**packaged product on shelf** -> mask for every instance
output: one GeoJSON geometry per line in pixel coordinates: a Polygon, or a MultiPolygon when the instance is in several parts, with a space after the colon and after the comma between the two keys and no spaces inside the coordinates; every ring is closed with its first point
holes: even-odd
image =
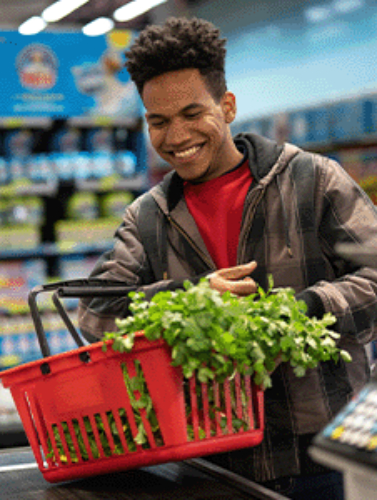
{"type": "Polygon", "coordinates": [[[124,213],[125,209],[135,198],[134,194],[129,191],[124,191],[126,192],[111,193],[103,197],[102,202],[102,212],[105,217],[110,217],[121,219],[124,213]]]}
{"type": "Polygon", "coordinates": [[[23,201],[23,205],[27,212],[27,222],[30,224],[39,226],[43,223],[45,214],[44,213],[44,207],[42,199],[38,197],[26,197],[23,201]]]}
{"type": "Polygon", "coordinates": [[[78,152],[74,154],[74,158],[73,160],[75,164],[74,178],[78,180],[84,180],[89,179],[93,176],[92,172],[93,168],[92,162],[92,158],[90,153],[81,151],[83,152],[78,152]]]}
{"type": "Polygon", "coordinates": [[[4,138],[4,148],[5,156],[8,158],[15,156],[22,158],[28,157],[32,152],[34,144],[34,137],[33,133],[29,130],[25,129],[17,129],[13,130],[9,130],[5,133],[4,138]]]}
{"type": "Polygon", "coordinates": [[[8,225],[0,226],[0,249],[5,250],[24,251],[22,250],[36,249],[40,244],[40,232],[38,227],[30,224],[26,225],[8,225]]]}
{"type": "Polygon", "coordinates": [[[90,220],[58,220],[55,224],[55,231],[57,239],[57,244],[60,249],[65,251],[78,248],[83,245],[87,246],[88,245],[93,246],[93,249],[98,248],[102,249],[106,244],[112,240],[116,229],[119,224],[119,218],[115,219],[108,217],[101,218],[90,220]]]}
{"type": "Polygon", "coordinates": [[[4,226],[7,224],[8,220],[8,201],[4,199],[0,199],[0,226],[4,226]]]}
{"type": "Polygon", "coordinates": [[[28,178],[34,183],[48,183],[55,182],[57,179],[56,170],[55,172],[54,164],[49,154],[38,154],[36,155],[32,155],[26,162],[26,173],[28,178]]]}
{"type": "Polygon", "coordinates": [[[368,96],[365,104],[366,108],[366,117],[365,130],[367,134],[376,134],[377,130],[377,93],[373,93],[368,96]]]}
{"type": "Polygon", "coordinates": [[[125,151],[119,151],[114,154],[114,164],[115,172],[119,174],[123,178],[131,177],[136,174],[137,161],[136,156],[133,152],[124,150],[125,151]]]}
{"type": "MultiPolygon", "coordinates": [[[[0,333],[0,370],[39,359],[41,358],[41,351],[37,336],[34,329],[34,325],[29,314],[27,315],[17,315],[10,317],[5,317],[2,323],[2,329],[0,333]]],[[[72,339],[60,317],[56,312],[50,312],[43,315],[42,319],[45,329],[47,340],[52,353],[53,354],[64,352],[76,347],[72,339]]]]}
{"type": "Polygon", "coordinates": [[[26,178],[26,158],[21,156],[13,156],[8,160],[9,176],[11,182],[16,182],[20,180],[22,180],[26,178]]]}
{"type": "Polygon", "coordinates": [[[25,178],[26,174],[26,159],[31,155],[34,142],[34,137],[32,131],[25,129],[8,130],[4,135],[4,154],[8,161],[9,177],[10,182],[14,182],[25,178]]]}
{"type": "Polygon", "coordinates": [[[123,126],[116,126],[114,130],[114,149],[117,150],[125,149],[125,145],[127,140],[129,136],[129,131],[127,127],[123,126]]]}
{"type": "Polygon", "coordinates": [[[290,135],[290,141],[295,144],[299,145],[299,146],[307,144],[309,140],[309,119],[308,114],[305,110],[303,111],[297,111],[289,113],[290,135]]]}
{"type": "Polygon", "coordinates": [[[364,100],[357,98],[359,99],[353,99],[341,101],[331,105],[329,107],[330,138],[334,141],[355,140],[362,138],[365,134],[364,128],[366,123],[365,114],[366,109],[364,105],[364,100]]]}
{"type": "Polygon", "coordinates": [[[38,197],[21,197],[13,198],[8,201],[8,224],[15,225],[39,225],[43,222],[44,216],[43,201],[38,197]]]}
{"type": "Polygon", "coordinates": [[[9,389],[5,389],[0,382],[0,427],[4,427],[4,426],[17,424],[21,425],[21,421],[10,391],[9,389]]]}
{"type": "Polygon", "coordinates": [[[77,162],[77,153],[60,152],[60,153],[51,153],[51,159],[53,163],[58,179],[65,181],[75,179],[75,170],[77,162]]]}
{"type": "Polygon", "coordinates": [[[85,145],[87,151],[92,152],[100,151],[105,152],[112,152],[114,149],[114,139],[112,130],[110,128],[98,127],[89,129],[86,133],[85,145]]]}
{"type": "MultiPolygon", "coordinates": [[[[68,255],[62,255],[59,259],[59,263],[60,279],[64,281],[73,279],[86,278],[92,271],[98,259],[98,254],[94,255],[68,255]]],[[[64,307],[67,309],[72,310],[76,308],[78,304],[78,299],[74,298],[64,298],[64,307]]]]}
{"type": "Polygon", "coordinates": [[[23,260],[6,260],[0,261],[0,309],[10,314],[28,311],[28,294],[31,288],[45,282],[47,277],[47,273],[46,262],[42,259],[25,259],[23,260]]]}
{"type": "Polygon", "coordinates": [[[13,225],[20,225],[28,223],[28,211],[24,204],[25,200],[21,197],[11,197],[8,202],[8,224],[13,225]]]}
{"type": "Polygon", "coordinates": [[[114,167],[113,156],[110,152],[102,151],[96,151],[92,153],[92,161],[91,165],[92,171],[92,175],[97,179],[101,179],[105,177],[111,176],[114,172],[114,167]]]}
{"type": "Polygon", "coordinates": [[[52,162],[56,172],[58,179],[63,180],[83,179],[94,178],[93,171],[93,160],[91,154],[84,152],[61,152],[59,153],[52,153],[51,156],[52,162]]]}
{"type": "Polygon", "coordinates": [[[79,220],[89,220],[96,219],[99,215],[99,208],[96,196],[94,193],[82,192],[76,192],[69,200],[67,209],[68,213],[67,214],[70,219],[79,220]]]}
{"type": "Polygon", "coordinates": [[[82,133],[79,129],[72,127],[65,127],[60,130],[54,133],[52,137],[51,145],[51,149],[56,152],[79,152],[82,148],[82,133]]]}
{"type": "Polygon", "coordinates": [[[1,157],[0,158],[0,186],[3,185],[7,184],[10,180],[8,164],[5,158],[1,157]]]}

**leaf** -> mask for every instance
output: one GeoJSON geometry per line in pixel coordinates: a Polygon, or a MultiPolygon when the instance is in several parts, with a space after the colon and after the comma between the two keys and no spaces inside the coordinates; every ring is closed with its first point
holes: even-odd
{"type": "Polygon", "coordinates": [[[350,354],[346,351],[345,350],[341,350],[340,353],[341,358],[346,362],[351,362],[352,360],[352,358],[350,354]]]}
{"type": "Polygon", "coordinates": [[[298,366],[294,367],[294,372],[297,377],[303,377],[305,375],[306,371],[307,370],[303,367],[301,366],[298,366]]]}

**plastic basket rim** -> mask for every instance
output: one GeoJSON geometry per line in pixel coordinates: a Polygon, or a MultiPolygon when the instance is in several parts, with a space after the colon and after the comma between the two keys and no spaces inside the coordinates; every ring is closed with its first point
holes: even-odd
{"type": "MultiPolygon", "coordinates": [[[[108,348],[114,343],[114,339],[106,340],[100,340],[99,338],[98,342],[93,343],[64,352],[55,354],[25,363],[19,365],[2,371],[0,371],[0,380],[32,369],[37,368],[44,364],[53,363],[58,360],[62,360],[77,356],[83,352],[99,351],[104,343],[108,348]]],[[[137,331],[135,334],[135,342],[142,341],[157,347],[166,343],[163,339],[151,340],[146,338],[143,331],[137,331]]]]}

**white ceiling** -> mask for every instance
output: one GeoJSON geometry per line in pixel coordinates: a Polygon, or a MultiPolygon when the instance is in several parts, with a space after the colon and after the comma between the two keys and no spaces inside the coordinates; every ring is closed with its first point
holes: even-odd
{"type": "Polygon", "coordinates": [[[50,0],[0,0],[0,25],[4,26],[16,28],[25,20],[34,15],[40,15],[43,10],[52,3],[50,0]]]}
{"type": "MultiPolygon", "coordinates": [[[[8,28],[17,29],[20,24],[32,16],[39,16],[43,11],[47,7],[57,0],[0,0],[0,29],[8,28]]],[[[129,2],[131,0],[91,0],[85,4],[58,23],[54,23],[51,27],[57,29],[67,25],[72,26],[76,25],[81,26],[93,19],[100,16],[106,16],[111,17],[116,8],[129,2]]],[[[139,16],[137,20],[126,23],[119,24],[119,27],[130,28],[138,27],[148,21],[148,15],[139,16]]]]}

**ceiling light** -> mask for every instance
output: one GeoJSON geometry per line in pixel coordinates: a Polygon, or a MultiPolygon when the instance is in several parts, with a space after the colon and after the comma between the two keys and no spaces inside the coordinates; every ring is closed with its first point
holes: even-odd
{"type": "Polygon", "coordinates": [[[33,16],[20,25],[18,29],[19,33],[23,35],[31,35],[36,34],[43,30],[46,26],[47,24],[41,17],[37,16],[33,16]]]}
{"type": "Polygon", "coordinates": [[[95,36],[102,35],[110,31],[114,26],[114,21],[108,18],[104,17],[100,17],[89,23],[82,28],[83,33],[88,36],[95,36]]]}
{"type": "Polygon", "coordinates": [[[166,2],[168,0],[134,0],[119,8],[114,12],[113,16],[116,21],[120,22],[124,22],[137,17],[151,9],[161,4],[166,2]]]}
{"type": "Polygon", "coordinates": [[[89,1],[90,0],[59,0],[45,9],[42,13],[42,16],[45,21],[49,23],[52,22],[56,22],[60,20],[89,1]]]}
{"type": "Polygon", "coordinates": [[[331,13],[330,8],[324,5],[320,6],[317,6],[309,7],[305,9],[304,14],[308,22],[315,23],[323,22],[327,20],[331,17],[331,13]]]}
{"type": "Polygon", "coordinates": [[[364,0],[335,0],[334,3],[334,9],[340,13],[347,13],[355,11],[364,6],[364,0]]]}

